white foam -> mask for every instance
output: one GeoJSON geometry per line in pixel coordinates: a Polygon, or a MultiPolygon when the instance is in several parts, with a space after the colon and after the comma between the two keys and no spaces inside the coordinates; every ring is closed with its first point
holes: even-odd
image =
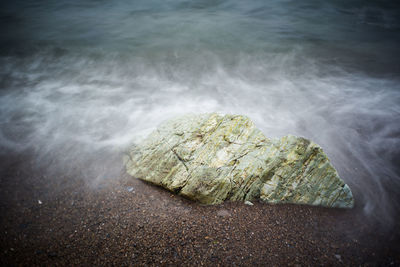
{"type": "Polygon", "coordinates": [[[25,80],[25,86],[18,88],[11,87],[0,96],[1,123],[0,146],[20,150],[24,147],[34,147],[44,157],[56,157],[59,163],[72,169],[78,162],[90,161],[93,167],[88,169],[87,177],[111,176],[100,172],[96,166],[112,165],[116,157],[103,157],[99,151],[121,151],[127,147],[135,136],[144,136],[166,119],[189,112],[217,112],[248,115],[267,136],[272,137],[294,134],[312,139],[323,147],[345,181],[362,193],[362,201],[366,211],[373,213],[382,210],[381,201],[385,201],[388,214],[397,205],[384,198],[387,185],[399,186],[399,178],[393,162],[393,155],[398,155],[399,145],[400,105],[400,87],[397,80],[372,78],[359,73],[348,73],[335,69],[334,75],[321,75],[316,61],[302,57],[301,50],[285,54],[265,54],[263,58],[241,55],[235,64],[228,65],[215,55],[210,58],[211,66],[200,73],[194,68],[190,69],[196,58],[181,62],[173,68],[166,62],[152,64],[133,58],[127,64],[105,57],[93,62],[81,55],[72,55],[53,61],[44,61],[41,54],[24,62],[24,67],[13,72],[14,78],[25,80]],[[300,57],[304,63],[300,66],[296,65],[300,57]],[[20,132],[24,132],[19,139],[14,137],[20,132]]]}

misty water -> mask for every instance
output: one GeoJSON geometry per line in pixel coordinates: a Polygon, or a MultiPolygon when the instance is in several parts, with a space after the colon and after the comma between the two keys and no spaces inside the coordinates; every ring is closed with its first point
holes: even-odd
{"type": "Polygon", "coordinates": [[[399,209],[397,205],[400,181],[400,8],[392,1],[235,1],[231,0],[201,1],[100,1],[43,1],[0,2],[0,153],[23,153],[28,150],[35,152],[37,165],[44,171],[78,172],[91,182],[116,177],[121,167],[121,154],[135,135],[145,135],[166,119],[189,112],[216,112],[248,115],[269,138],[293,134],[311,139],[322,146],[341,176],[355,192],[357,205],[362,207],[368,215],[390,224],[399,209]]]}

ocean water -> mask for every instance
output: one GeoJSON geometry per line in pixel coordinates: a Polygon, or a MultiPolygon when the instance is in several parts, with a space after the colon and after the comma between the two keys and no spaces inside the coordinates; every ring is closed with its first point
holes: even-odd
{"type": "Polygon", "coordinates": [[[400,187],[400,6],[394,1],[304,1],[216,0],[188,1],[176,0],[138,1],[118,1],[88,0],[78,1],[1,1],[0,9],[0,153],[23,153],[28,150],[35,152],[37,165],[44,171],[78,172],[89,181],[115,177],[120,169],[120,153],[129,145],[134,135],[145,135],[166,119],[188,112],[215,112],[248,115],[267,136],[276,137],[293,134],[311,139],[321,145],[342,177],[355,192],[357,205],[371,218],[378,218],[388,225],[393,224],[399,212],[398,198],[400,187]]]}

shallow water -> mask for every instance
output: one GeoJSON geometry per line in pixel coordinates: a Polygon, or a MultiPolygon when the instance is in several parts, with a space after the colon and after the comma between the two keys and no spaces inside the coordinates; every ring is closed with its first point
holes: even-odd
{"type": "Polygon", "coordinates": [[[119,169],[119,152],[126,148],[134,135],[148,133],[164,120],[186,112],[222,112],[248,115],[268,137],[295,134],[312,139],[323,147],[341,176],[356,192],[357,202],[371,216],[390,224],[399,212],[397,193],[400,188],[400,48],[400,8],[392,1],[267,1],[158,1],[121,1],[112,4],[107,1],[47,1],[4,1],[0,5],[0,115],[0,141],[1,153],[34,149],[38,156],[38,166],[44,170],[78,171],[92,181],[113,176],[119,169]]]}

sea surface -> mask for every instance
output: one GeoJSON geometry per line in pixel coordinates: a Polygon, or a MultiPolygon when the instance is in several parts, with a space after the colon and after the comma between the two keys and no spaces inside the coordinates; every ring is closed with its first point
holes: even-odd
{"type": "Polygon", "coordinates": [[[357,204],[371,217],[391,226],[399,213],[400,171],[400,5],[395,1],[334,0],[330,1],[302,0],[263,1],[205,0],[201,1],[163,0],[124,0],[116,1],[94,0],[71,1],[59,0],[0,1],[0,154],[20,154],[34,150],[38,167],[44,172],[76,172],[89,181],[113,178],[118,171],[121,152],[127,148],[134,136],[147,134],[165,119],[189,112],[219,112],[248,115],[269,138],[293,134],[311,139],[322,146],[341,176],[350,186],[355,194],[357,204]]]}

